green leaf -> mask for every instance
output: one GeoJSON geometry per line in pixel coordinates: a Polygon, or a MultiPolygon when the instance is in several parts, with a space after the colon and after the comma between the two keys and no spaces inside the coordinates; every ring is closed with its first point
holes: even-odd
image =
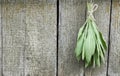
{"type": "Polygon", "coordinates": [[[92,65],[92,60],[89,62],[85,61],[85,68],[87,68],[87,67],[92,65]]]}
{"type": "Polygon", "coordinates": [[[91,26],[91,23],[89,22],[88,35],[84,43],[84,47],[83,47],[85,51],[86,61],[89,63],[91,59],[91,58],[95,51],[95,38],[93,30],[91,26]]]}
{"type": "Polygon", "coordinates": [[[84,27],[83,25],[79,30],[77,40],[79,40],[79,39],[82,34],[84,27]]]}
{"type": "Polygon", "coordinates": [[[96,47],[97,56],[99,56],[99,54],[101,50],[100,51],[100,46],[97,42],[97,49],[96,47]]]}
{"type": "Polygon", "coordinates": [[[89,65],[89,63],[87,62],[85,62],[85,67],[86,69],[89,65]]]}
{"type": "Polygon", "coordinates": [[[79,57],[82,51],[83,45],[84,35],[84,33],[78,41],[77,39],[77,44],[75,49],[75,53],[78,60],[79,60],[79,57]]]}
{"type": "Polygon", "coordinates": [[[77,39],[78,41],[80,37],[83,33],[87,25],[88,19],[87,19],[83,25],[79,30],[77,39]]]}
{"type": "Polygon", "coordinates": [[[95,56],[93,56],[93,68],[95,68],[95,56]]]}
{"type": "Polygon", "coordinates": [[[97,57],[97,63],[96,63],[99,68],[100,66],[100,59],[101,58],[97,57]]]}
{"type": "Polygon", "coordinates": [[[103,37],[101,32],[99,32],[100,37],[102,44],[102,45],[106,51],[107,48],[107,45],[103,37]]]}
{"type": "Polygon", "coordinates": [[[93,21],[92,22],[92,26],[93,30],[97,36],[97,38],[99,34],[98,31],[96,23],[93,21]]]}
{"type": "Polygon", "coordinates": [[[103,63],[105,62],[104,56],[102,50],[100,52],[100,57],[103,63]]]}
{"type": "Polygon", "coordinates": [[[82,60],[84,60],[85,56],[85,51],[83,47],[82,54],[82,60]]]}
{"type": "Polygon", "coordinates": [[[103,45],[100,44],[100,47],[104,55],[105,55],[105,50],[103,46],[103,45]]]}
{"type": "Polygon", "coordinates": [[[97,57],[98,57],[96,52],[94,55],[95,66],[96,64],[97,66],[97,57]]]}
{"type": "Polygon", "coordinates": [[[96,65],[97,66],[99,67],[100,65],[100,57],[98,55],[97,50],[94,55],[94,57],[96,65]]]}
{"type": "Polygon", "coordinates": [[[80,55],[76,57],[79,62],[81,58],[81,55],[80,55]]]}
{"type": "Polygon", "coordinates": [[[101,32],[99,32],[96,26],[96,24],[93,20],[92,22],[94,31],[96,35],[98,40],[102,45],[103,49],[105,49],[106,51],[107,47],[106,43],[103,37],[101,32]]]}
{"type": "MultiPolygon", "coordinates": [[[[86,23],[86,26],[84,30],[84,42],[86,40],[88,29],[88,23],[86,23]]],[[[83,46],[82,55],[82,60],[86,59],[85,58],[85,53],[84,44],[83,42],[83,46]]]]}

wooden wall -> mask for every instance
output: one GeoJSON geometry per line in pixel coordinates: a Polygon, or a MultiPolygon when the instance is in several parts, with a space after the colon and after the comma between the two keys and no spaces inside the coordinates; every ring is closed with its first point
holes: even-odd
{"type": "Polygon", "coordinates": [[[90,68],[85,68],[84,66],[84,62],[82,61],[79,62],[76,60],[74,51],[76,44],[77,34],[79,29],[85,21],[86,15],[86,0],[0,0],[0,76],[120,76],[120,21],[120,0],[93,0],[93,2],[98,4],[99,5],[98,9],[94,13],[99,30],[102,32],[108,45],[108,51],[106,52],[105,63],[100,66],[102,67],[90,68]]]}

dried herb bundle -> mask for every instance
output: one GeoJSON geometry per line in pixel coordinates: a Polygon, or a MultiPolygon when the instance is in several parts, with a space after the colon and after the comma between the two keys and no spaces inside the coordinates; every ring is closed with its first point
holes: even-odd
{"type": "Polygon", "coordinates": [[[103,37],[101,32],[99,30],[98,32],[97,26],[95,22],[95,20],[93,14],[93,13],[97,8],[98,7],[97,4],[89,3],[87,3],[88,16],[87,17],[86,21],[82,27],[80,29],[78,33],[77,42],[77,44],[75,50],[76,57],[78,61],[81,59],[85,61],[85,67],[91,66],[95,67],[96,66],[100,66],[101,63],[104,62],[105,52],[106,49],[107,51],[107,46],[105,41],[103,37]]]}

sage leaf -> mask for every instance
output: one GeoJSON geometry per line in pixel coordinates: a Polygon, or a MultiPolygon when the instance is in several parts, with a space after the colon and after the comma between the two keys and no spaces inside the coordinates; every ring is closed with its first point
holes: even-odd
{"type": "Polygon", "coordinates": [[[75,49],[76,57],[80,55],[82,50],[83,44],[82,45],[84,38],[82,35],[81,37],[77,42],[76,48],[75,49]]]}
{"type": "Polygon", "coordinates": [[[106,51],[107,47],[107,46],[105,41],[103,37],[101,32],[99,32],[100,37],[102,44],[102,45],[106,51]]]}
{"type": "Polygon", "coordinates": [[[93,54],[94,54],[95,50],[95,46],[94,33],[92,29],[91,25],[89,25],[88,34],[88,35],[85,41],[84,46],[85,53],[87,62],[89,63],[93,54]]]}

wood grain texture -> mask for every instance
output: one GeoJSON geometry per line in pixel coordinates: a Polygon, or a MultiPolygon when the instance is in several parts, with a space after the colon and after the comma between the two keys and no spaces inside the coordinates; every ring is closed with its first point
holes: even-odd
{"type": "Polygon", "coordinates": [[[15,4],[21,4],[25,3],[26,0],[0,0],[1,3],[4,4],[10,4],[8,3],[12,4],[10,3],[15,4]]]}
{"type": "Polygon", "coordinates": [[[60,16],[59,21],[60,19],[59,24],[59,42],[58,59],[58,76],[83,76],[84,72],[84,68],[82,60],[81,62],[78,62],[75,56],[75,52],[73,51],[75,51],[76,41],[79,28],[82,26],[85,20],[85,1],[81,0],[60,0],[59,10],[60,8],[59,14],[59,18],[60,16]]]}
{"type": "Polygon", "coordinates": [[[109,61],[108,75],[111,76],[120,76],[120,0],[113,0],[112,8],[112,12],[111,25],[111,33],[110,37],[111,35],[111,41],[110,39],[111,44],[110,48],[109,61]]]}
{"type": "Polygon", "coordinates": [[[56,15],[57,17],[56,8],[56,1],[54,0],[51,2],[48,1],[50,0],[41,0],[41,2],[37,3],[35,3],[31,0],[31,2],[27,3],[26,4],[26,40],[25,57],[25,76],[55,76],[56,74],[56,29],[56,15]]]}
{"type": "Polygon", "coordinates": [[[1,74],[2,70],[1,72],[2,64],[2,43],[1,45],[2,41],[2,37],[1,32],[2,24],[2,20],[1,15],[2,17],[1,12],[1,3],[0,5],[0,75],[3,75],[1,74]]]}
{"type": "MultiPolygon", "coordinates": [[[[109,28],[110,14],[110,9],[111,1],[109,0],[94,0],[94,3],[98,4],[99,7],[98,8],[94,13],[96,21],[98,28],[102,33],[107,43],[108,41],[109,28]]],[[[103,63],[100,67],[94,68],[86,68],[85,71],[85,76],[106,76],[107,70],[107,52],[109,51],[106,52],[105,63],[103,63]]]]}
{"type": "Polygon", "coordinates": [[[23,72],[24,74],[23,70],[24,66],[23,68],[23,57],[24,57],[23,55],[24,51],[25,35],[25,12],[24,5],[20,4],[12,3],[4,4],[3,2],[2,7],[2,22],[3,30],[2,28],[3,34],[3,65],[2,63],[3,67],[3,75],[6,76],[23,76],[23,72]]]}
{"type": "MultiPolygon", "coordinates": [[[[56,76],[57,68],[56,64],[57,60],[56,61],[57,53],[56,55],[57,49],[57,38],[57,26],[56,28],[57,22],[57,0],[0,0],[0,76],[56,76]],[[3,71],[3,75],[1,74],[1,70],[3,71]]],[[[75,56],[75,52],[74,52],[76,44],[77,36],[79,28],[82,26],[85,21],[85,17],[86,17],[85,13],[86,7],[86,1],[84,0],[59,0],[59,23],[58,27],[59,31],[58,40],[59,40],[58,45],[58,76],[106,76],[107,70],[107,55],[108,53],[106,51],[106,57],[105,62],[99,69],[98,67],[94,69],[92,68],[84,68],[84,64],[82,61],[78,62],[75,56]]],[[[120,1],[118,0],[112,0],[113,4],[112,5],[112,12],[110,38],[110,43],[109,57],[108,76],[120,76],[120,44],[120,30],[120,1]]],[[[111,0],[92,0],[99,5],[99,6],[98,10],[94,13],[96,21],[97,24],[99,29],[103,34],[105,38],[106,42],[108,42],[109,25],[110,17],[110,12],[111,0]]]]}

